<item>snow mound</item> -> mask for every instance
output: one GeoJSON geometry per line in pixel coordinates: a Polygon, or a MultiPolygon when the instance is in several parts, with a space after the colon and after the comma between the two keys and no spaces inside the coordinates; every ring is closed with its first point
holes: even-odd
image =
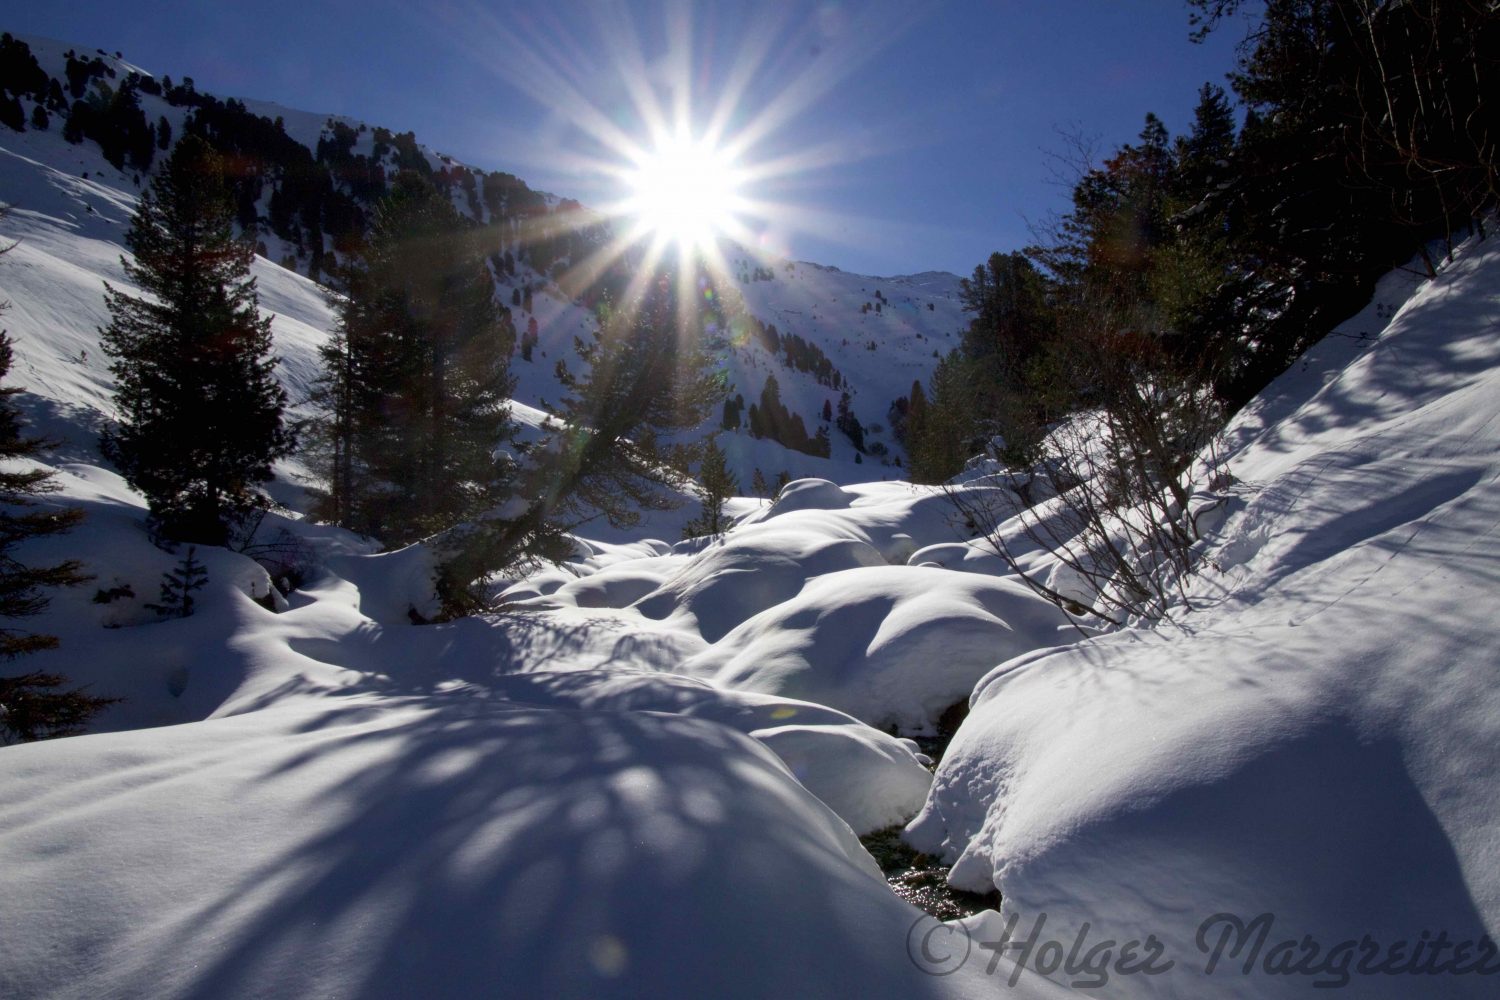
{"type": "MultiPolygon", "coordinates": [[[[827,506],[786,509],[775,504],[743,516],[735,527],[737,533],[777,530],[811,531],[830,537],[855,538],[874,546],[888,564],[901,564],[922,547],[973,536],[974,531],[964,523],[944,489],[901,482],[877,482],[835,487],[841,495],[827,506]]],[[[829,499],[828,483],[809,488],[813,495],[829,499]]],[[[993,492],[995,488],[982,486],[971,489],[993,492]]],[[[1007,498],[1015,495],[1005,491],[1007,498]]]]}
{"type": "MultiPolygon", "coordinates": [[[[1311,351],[1230,426],[1236,499],[1206,553],[1196,598],[1203,606],[1180,631],[1126,632],[1011,660],[982,681],[908,840],[956,862],[950,878],[958,886],[1001,889],[1007,911],[1030,923],[1045,912],[1048,936],[1071,942],[1086,923],[1094,940],[1157,937],[1178,965],[1169,976],[1112,979],[1110,996],[1280,996],[1312,992],[1314,977],[1267,972],[1274,944],[1310,936],[1324,951],[1368,934],[1379,952],[1426,949],[1421,967],[1500,928],[1500,686],[1500,644],[1492,600],[1500,554],[1500,247],[1476,245],[1413,295],[1410,278],[1384,284],[1371,308],[1311,351]],[[1213,916],[1227,913],[1246,924],[1267,913],[1274,922],[1260,958],[1206,980],[1206,947],[1229,926],[1213,916]],[[1378,315],[1379,338],[1358,337],[1378,315]],[[1445,955],[1427,948],[1442,932],[1445,955]]],[[[1370,975],[1349,969],[1360,997],[1490,996],[1494,985],[1484,976],[1370,975]]]]}
{"type": "Polygon", "coordinates": [[[118,734],[6,750],[6,801],[27,804],[0,819],[7,859],[0,882],[11,905],[24,900],[26,935],[9,936],[0,971],[8,995],[201,997],[481,995],[502,987],[517,996],[913,996],[934,986],[900,949],[912,912],[890,893],[853,834],[756,742],[711,722],[651,714],[502,707],[462,701],[368,714],[350,706],[259,713],[165,730],[118,734]]]}
{"type": "Polygon", "coordinates": [[[798,595],[753,617],[682,666],[683,671],[735,689],[754,690],[813,701],[843,710],[872,725],[917,733],[931,731],[944,710],[969,696],[975,682],[1000,662],[1021,651],[1068,641],[1065,615],[1018,583],[928,567],[882,566],[846,570],[811,579],[798,595]]]}
{"type": "Polygon", "coordinates": [[[879,552],[863,540],[831,537],[804,531],[733,532],[715,544],[707,547],[679,572],[637,603],[635,609],[648,618],[665,619],[694,627],[706,641],[715,642],[745,620],[796,595],[810,578],[846,569],[885,564],[879,552]]]}
{"type": "Polygon", "coordinates": [[[932,777],[913,757],[909,749],[867,726],[782,726],[754,731],[750,734],[777,754],[801,784],[832,809],[861,836],[909,820],[925,799],[932,777]]]}
{"type": "Polygon", "coordinates": [[[853,502],[854,496],[830,481],[818,479],[801,479],[788,484],[781,490],[765,517],[770,518],[792,511],[805,510],[834,510],[846,508],[853,502]]]}
{"type": "Polygon", "coordinates": [[[726,690],[693,678],[650,671],[593,670],[518,674],[498,679],[489,690],[513,702],[597,710],[671,713],[718,722],[756,739],[777,754],[797,780],[861,835],[909,820],[923,804],[932,778],[910,742],[874,730],[848,715],[817,704],[750,692],[726,690]]]}
{"type": "Polygon", "coordinates": [[[632,561],[620,566],[611,566],[564,584],[551,591],[548,600],[584,608],[624,608],[651,594],[663,585],[671,568],[681,562],[681,558],[663,557],[632,561]]]}

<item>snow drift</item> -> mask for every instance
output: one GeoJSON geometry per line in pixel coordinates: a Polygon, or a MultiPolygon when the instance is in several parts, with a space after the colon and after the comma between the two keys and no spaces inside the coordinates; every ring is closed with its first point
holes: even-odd
{"type": "MultiPolygon", "coordinates": [[[[266,532],[284,532],[305,556],[309,579],[278,603],[266,569],[240,552],[200,550],[211,579],[193,618],[161,621],[145,607],[176,557],[148,543],[142,500],[101,464],[92,442],[111,408],[108,369],[96,346],[104,280],[123,282],[117,259],[135,188],[88,149],[31,130],[0,149],[0,193],[17,206],[0,231],[22,242],[0,265],[28,424],[57,441],[58,503],[87,509],[82,529],[25,546],[27,561],[80,558],[98,582],[60,595],[34,625],[64,641],[24,663],[124,699],[84,737],[0,750],[0,995],[25,997],[352,995],[991,997],[1015,980],[1016,996],[1258,996],[1314,992],[1323,976],[1281,974],[1305,935],[1325,950],[1345,940],[1433,952],[1500,929],[1500,647],[1493,619],[1500,576],[1500,248],[1481,243],[1429,283],[1393,274],[1367,310],[1313,350],[1238,417],[1228,432],[1234,498],[1203,554],[1193,612],[1178,630],[1128,631],[1077,643],[1060,612],[1005,575],[936,491],[894,482],[859,484],[846,442],[773,501],[733,500],[736,527],[722,537],[677,544],[681,516],[577,543],[573,558],[512,585],[506,614],[414,628],[431,588],[423,546],[373,555],[370,542],[305,522],[296,465],[283,466],[266,532]],[[938,925],[889,892],[856,836],[915,817],[907,839],[952,861],[955,884],[1003,892],[1003,911],[938,925]],[[1049,944],[1150,941],[1174,966],[1160,975],[1067,969],[1049,944]],[[1264,913],[1279,967],[1238,954],[1209,976],[1204,946],[1231,918],[1250,926],[1264,913]],[[933,778],[911,739],[965,697],[972,709],[933,778]],[[1001,946],[1010,919],[1022,939],[1045,916],[1044,941],[1025,954],[1001,946]]],[[[874,280],[798,264],[740,290],[749,309],[832,349],[856,329],[857,349],[884,324],[900,356],[853,349],[847,372],[866,421],[921,374],[957,319],[949,275],[882,280],[891,306],[877,319],[858,311],[874,280]]],[[[305,401],[331,315],[318,285],[260,260],[255,268],[292,398],[305,401]]],[[[1358,996],[1488,996],[1493,977],[1409,975],[1349,975],[1358,996]]],[[[543,355],[579,330],[569,303],[540,295],[543,355]]],[[[777,445],[736,439],[742,471],[789,459],[777,445]]],[[[748,340],[734,348],[749,396],[769,363],[748,340]]],[[[801,374],[785,378],[787,398],[811,414],[825,391],[801,374]]],[[[533,402],[553,391],[545,364],[521,374],[533,402]]],[[[314,136],[316,115],[287,119],[314,136]]]]}
{"type": "MultiPolygon", "coordinates": [[[[1214,914],[1275,917],[1264,959],[1278,941],[1310,937],[1325,950],[1367,936],[1383,949],[1405,940],[1405,957],[1425,969],[1438,934],[1471,944],[1500,927],[1500,696],[1495,608],[1500,500],[1500,249],[1481,243],[1414,294],[1408,275],[1386,278],[1369,310],[1327,339],[1266,391],[1229,429],[1238,499],[1204,558],[1197,597],[1211,607],[1185,619],[1183,631],[1128,632],[1018,657],[982,680],[921,816],[908,829],[911,843],[953,859],[952,882],[975,888],[1000,887],[1006,914],[1047,918],[1048,935],[1070,942],[1086,924],[1094,940],[1158,937],[1178,967],[1165,976],[1117,976],[1109,996],[1263,996],[1311,992],[1315,976],[1279,974],[1273,957],[1203,975],[1219,926],[1198,935],[1214,914]],[[1375,316],[1410,297],[1376,338],[1375,316]]],[[[1354,975],[1358,996],[1490,996],[1490,975],[1354,975]]]]}

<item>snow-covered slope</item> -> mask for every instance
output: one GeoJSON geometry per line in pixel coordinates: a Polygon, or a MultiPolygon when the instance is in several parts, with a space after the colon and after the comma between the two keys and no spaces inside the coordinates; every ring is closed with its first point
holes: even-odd
{"type": "MultiPolygon", "coordinates": [[[[931,776],[915,746],[838,709],[781,694],[773,682],[734,686],[677,668],[724,636],[706,624],[748,618],[766,577],[694,558],[705,544],[579,540],[577,558],[522,583],[510,614],[417,629],[407,616],[431,595],[430,555],[420,546],[380,555],[346,533],[306,523],[296,463],[281,466],[276,496],[290,507],[264,521],[251,554],[200,548],[209,581],[191,618],[164,620],[147,606],[182,554],[159,550],[144,533],[144,502],[98,459],[97,429],[113,413],[108,368],[97,345],[105,281],[129,289],[118,256],[139,186],[86,145],[67,144],[56,129],[0,133],[0,195],[14,207],[1,224],[0,285],[27,425],[60,443],[47,457],[58,491],[44,502],[83,509],[84,525],[69,534],[25,543],[17,554],[31,564],[79,559],[92,582],[55,595],[50,609],[25,624],[62,642],[5,671],[48,671],[122,701],[95,720],[89,737],[1,749],[0,996],[476,995],[555,996],[980,996],[987,984],[976,974],[936,980],[906,957],[906,933],[923,915],[891,893],[854,835],[904,822],[922,805],[931,776]],[[286,598],[271,589],[285,559],[308,578],[286,598]],[[649,595],[650,613],[626,605],[649,595]]],[[[847,528],[767,530],[790,511],[736,499],[733,512],[760,515],[759,542],[774,551],[831,543],[855,550],[826,568],[900,562],[902,525],[925,542],[952,535],[930,504],[909,517],[916,495],[894,484],[847,528]]],[[[292,399],[305,403],[332,317],[321,286],[261,258],[253,265],[292,399]]],[[[582,311],[545,289],[535,294],[544,352],[585,330],[582,311]]],[[[821,567],[792,560],[778,594],[791,598],[821,567]]],[[[775,444],[751,445],[769,477],[789,466],[775,444]]],[[[988,664],[972,660],[944,698],[961,696],[988,664]]],[[[892,664],[908,690],[920,686],[920,663],[892,664]]],[[[556,395],[517,361],[536,402],[556,395]]],[[[760,344],[743,343],[737,355],[754,372],[760,344]]],[[[881,628],[883,608],[862,612],[863,628],[881,628]]],[[[670,518],[649,526],[674,540],[681,530],[670,518]]],[[[892,629],[925,628],[910,611],[892,629]]],[[[537,424],[541,413],[519,404],[522,421],[537,424]]]]}
{"type": "MultiPolygon", "coordinates": [[[[717,294],[724,326],[704,331],[724,343],[720,364],[733,395],[753,404],[773,373],[787,407],[802,418],[810,437],[823,425],[831,436],[831,456],[825,460],[751,435],[746,417],[720,441],[747,492],[756,469],[771,483],[782,473],[851,482],[900,477],[893,463],[905,453],[888,428],[890,404],[930,376],[939,356],[953,349],[965,324],[955,276],[939,272],[884,278],[856,275],[814,264],[774,259],[729,244],[724,247],[732,273],[720,280],[717,294]],[[767,328],[802,340],[834,366],[839,382],[819,376],[753,331],[767,328]],[[867,432],[867,454],[860,456],[848,438],[821,418],[825,405],[836,409],[843,391],[867,432]]],[[[95,243],[61,255],[80,309],[54,309],[36,319],[56,328],[56,336],[30,346],[31,364],[46,368],[37,352],[57,348],[56,361],[86,355],[101,372],[94,329],[102,316],[102,280],[121,281],[117,259],[136,197],[150,176],[110,165],[94,142],[66,143],[61,114],[53,114],[48,129],[0,130],[0,199],[29,217],[0,231],[53,249],[82,235],[95,243]]],[[[512,311],[519,332],[535,327],[538,343],[530,358],[515,354],[516,401],[532,409],[557,404],[564,395],[554,370],[560,359],[577,369],[574,338],[591,339],[597,327],[592,312],[548,275],[531,269],[516,243],[494,247],[519,251],[515,274],[496,270],[497,298],[512,311]]],[[[316,288],[271,263],[287,261],[307,272],[308,249],[277,237],[268,220],[270,200],[280,181],[272,171],[257,205],[261,220],[253,235],[266,249],[256,268],[265,309],[278,315],[277,346],[288,362],[283,374],[294,399],[305,399],[317,338],[331,327],[331,314],[316,288]]],[[[333,120],[356,131],[355,155],[374,154],[374,130],[355,120],[244,100],[247,110],[277,123],[288,138],[314,151],[333,120]]],[[[43,38],[23,37],[45,73],[62,80],[68,51],[100,60],[117,75],[89,84],[96,91],[141,70],[118,57],[43,38]]],[[[165,120],[178,138],[192,109],[144,91],[137,96],[148,123],[165,120]]],[[[16,301],[18,314],[47,311],[48,304],[14,276],[0,275],[0,285],[16,301]]],[[[489,222],[489,208],[452,186],[455,209],[481,223],[489,222]]],[[[27,380],[34,392],[58,402],[80,398],[43,378],[27,380]]],[[[107,393],[97,378],[79,371],[77,379],[94,383],[83,396],[107,414],[107,393]]],[[[464,168],[446,156],[420,145],[416,147],[432,169],[464,168]]],[[[715,411],[694,434],[699,436],[720,429],[721,414],[715,411]]],[[[382,163],[388,175],[397,170],[396,152],[388,150],[382,163]]],[[[552,209],[561,203],[555,195],[540,195],[552,209]]],[[[28,121],[35,102],[21,98],[28,121]]],[[[325,255],[340,256],[326,236],[325,255]]]]}
{"type": "MultiPolygon", "coordinates": [[[[0,223],[0,240],[12,247],[0,266],[0,298],[10,304],[1,320],[16,342],[12,378],[27,389],[25,405],[47,435],[68,441],[70,457],[93,459],[99,423],[115,416],[108,361],[99,348],[99,327],[108,322],[103,295],[104,283],[133,291],[121,268],[122,243],[136,202],[134,193],[91,172],[87,179],[70,171],[66,160],[75,148],[45,133],[23,142],[4,141],[15,133],[0,133],[0,191],[11,210],[0,223]]],[[[310,415],[307,404],[318,369],[317,351],[334,323],[324,289],[311,280],[257,257],[252,264],[263,310],[273,315],[274,348],[282,361],[277,371],[299,416],[310,415]]],[[[272,488],[282,500],[296,484],[289,480],[272,488]]],[[[301,467],[293,462],[285,471],[296,474],[301,467]]]]}
{"type": "Polygon", "coordinates": [[[910,840],[956,861],[951,878],[962,886],[998,886],[1024,933],[1045,913],[1047,938],[1126,941],[1154,934],[1178,967],[1165,976],[1121,976],[1109,982],[1108,996],[1263,996],[1310,993],[1314,980],[1349,981],[1358,997],[1493,996],[1498,962],[1489,944],[1487,976],[1402,973],[1409,958],[1420,972],[1455,959],[1452,943],[1467,940],[1471,963],[1481,936],[1500,930],[1500,655],[1496,613],[1500,582],[1500,248],[1492,242],[1473,247],[1430,284],[1402,274],[1386,278],[1373,304],[1274,383],[1229,429],[1237,500],[1207,553],[1198,589],[1210,608],[1186,618],[1184,631],[1127,632],[1003,663],[982,681],[910,840]],[[1262,948],[1223,958],[1212,979],[1203,972],[1230,919],[1249,924],[1263,913],[1274,918],[1262,948]],[[1390,974],[1362,974],[1349,962],[1383,963],[1400,941],[1390,974]],[[1310,935],[1322,952],[1274,945],[1310,935]],[[1277,973],[1301,961],[1325,975],[1277,973]],[[1378,948],[1366,960],[1365,934],[1378,948]]]}
{"type": "MultiPolygon", "coordinates": [[[[1495,976],[1432,971],[1433,963],[1499,964],[1485,934],[1500,930],[1500,643],[1493,617],[1500,585],[1500,246],[1472,244],[1433,281],[1390,275],[1367,310],[1320,344],[1234,420],[1227,437],[1234,487],[1179,630],[1125,631],[1079,643],[1059,611],[1001,575],[937,491],[874,479],[875,467],[831,462],[769,502],[737,498],[730,533],[685,543],[668,521],[637,537],[579,538],[574,558],[515,583],[506,613],[420,627],[408,623],[430,595],[430,554],[421,546],[373,555],[364,541],[303,521],[292,467],[257,554],[200,550],[210,581],[192,618],[162,620],[145,606],[177,555],[149,543],[142,500],[99,461],[93,440],[111,401],[95,332],[136,187],[52,131],[0,132],[0,195],[18,206],[0,228],[17,246],[0,264],[27,420],[62,444],[46,461],[59,475],[51,503],[84,508],[82,528],[19,548],[30,564],[78,558],[96,578],[26,623],[62,644],[0,669],[49,671],[123,699],[83,737],[0,749],[0,997],[474,996],[958,997],[1327,995],[1318,985],[1346,983],[1351,997],[1489,996],[1495,976]],[[939,925],[888,891],[856,836],[913,818],[907,839],[954,862],[954,882],[1003,892],[1003,910],[939,925]],[[914,741],[965,698],[972,709],[933,777],[914,741]],[[306,581],[283,598],[269,593],[278,558],[294,560],[306,581]]],[[[958,316],[948,275],[876,280],[782,262],[771,277],[737,284],[747,314],[820,346],[856,388],[856,408],[886,405],[958,316]]],[[[331,316],[316,283],[261,260],[255,266],[293,396],[304,400],[331,316]]],[[[535,303],[549,353],[586,320],[577,307],[544,289],[535,303]]],[[[772,362],[754,329],[727,360],[748,401],[772,362]]],[[[813,408],[829,393],[810,373],[775,368],[785,398],[813,408]]],[[[786,450],[739,435],[742,460],[773,475],[786,450]]],[[[553,356],[522,370],[523,398],[546,399],[553,356]]]]}

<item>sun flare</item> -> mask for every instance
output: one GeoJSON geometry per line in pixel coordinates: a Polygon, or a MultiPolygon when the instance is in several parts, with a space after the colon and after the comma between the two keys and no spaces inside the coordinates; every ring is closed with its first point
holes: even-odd
{"type": "Polygon", "coordinates": [[[739,189],[740,177],[727,155],[705,143],[676,137],[659,142],[655,149],[639,154],[628,180],[631,194],[626,207],[627,214],[634,217],[642,230],[686,250],[705,247],[734,226],[743,202],[739,189]]]}

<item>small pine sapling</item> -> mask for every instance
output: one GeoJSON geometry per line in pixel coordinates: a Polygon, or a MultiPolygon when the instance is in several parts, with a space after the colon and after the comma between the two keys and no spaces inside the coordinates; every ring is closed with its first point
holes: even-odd
{"type": "Polygon", "coordinates": [[[163,574],[160,591],[160,603],[146,604],[147,608],[165,617],[176,617],[185,618],[193,614],[195,603],[192,594],[207,584],[208,577],[206,568],[195,559],[195,547],[189,546],[183,559],[174,570],[163,574]]]}

